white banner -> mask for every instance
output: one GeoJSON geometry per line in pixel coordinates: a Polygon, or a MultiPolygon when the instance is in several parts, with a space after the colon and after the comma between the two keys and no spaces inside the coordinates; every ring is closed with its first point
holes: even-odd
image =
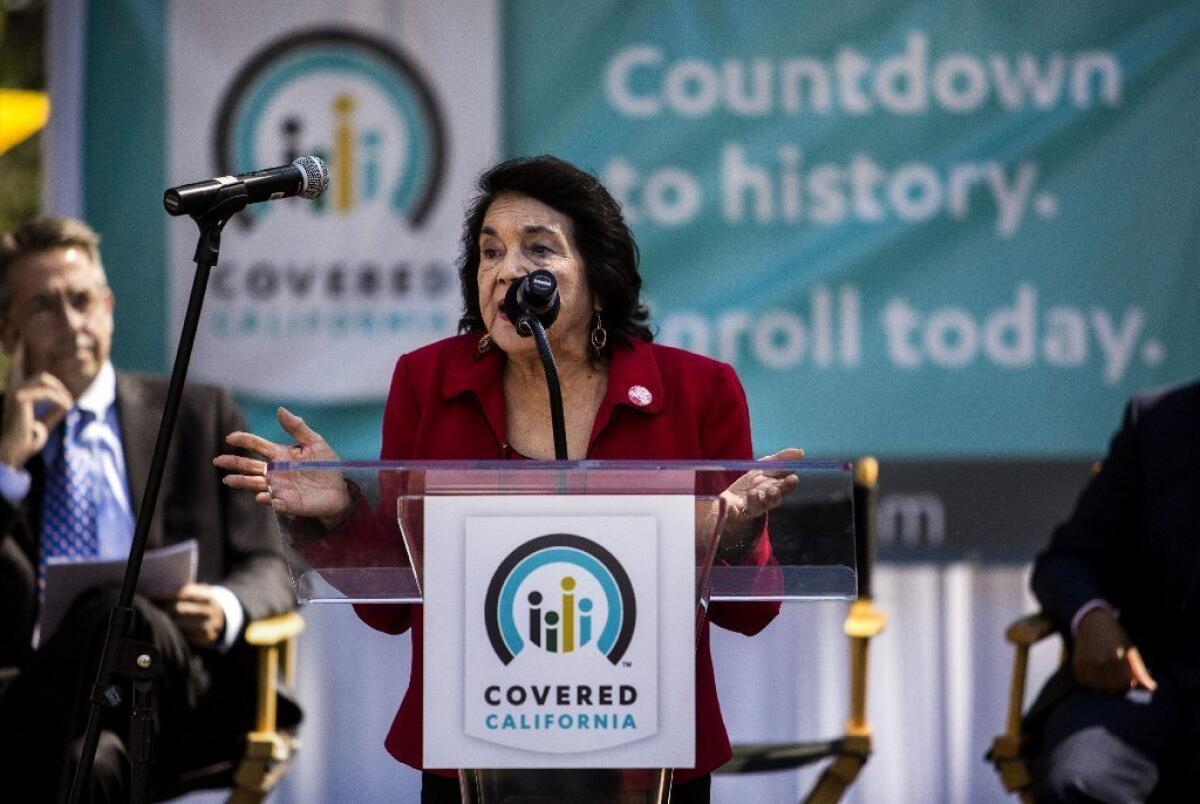
{"type": "MultiPolygon", "coordinates": [[[[278,14],[264,14],[265,5],[229,2],[172,3],[168,23],[169,183],[176,184],[285,164],[301,154],[317,154],[331,166],[331,188],[317,201],[294,199],[254,205],[235,217],[225,229],[220,265],[213,273],[191,369],[193,377],[227,384],[240,393],[314,403],[382,399],[397,355],[453,332],[462,306],[455,265],[464,203],[476,174],[496,159],[499,141],[497,23],[494,4],[357,2],[308,2],[277,4],[278,14]]],[[[196,226],[175,220],[169,227],[172,350],[191,287],[196,226]]]]}

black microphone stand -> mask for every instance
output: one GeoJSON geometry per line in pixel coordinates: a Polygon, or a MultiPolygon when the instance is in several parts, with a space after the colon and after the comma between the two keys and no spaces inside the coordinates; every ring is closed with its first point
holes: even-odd
{"type": "Polygon", "coordinates": [[[524,313],[514,322],[518,332],[527,335],[533,335],[543,365],[548,387],[556,460],[567,460],[567,449],[560,383],[552,351],[543,325],[536,315],[524,313]]]}
{"type": "Polygon", "coordinates": [[[158,674],[159,656],[153,646],[130,638],[134,617],[133,600],[164,471],[166,459],[178,413],[210,271],[218,262],[221,233],[228,220],[248,204],[248,192],[242,181],[223,188],[208,210],[192,214],[200,230],[194,261],[197,266],[157,436],[144,497],[141,503],[118,602],[111,610],[99,668],[92,689],[84,743],[70,792],[69,803],[80,804],[90,780],[100,733],[100,719],[104,708],[116,709],[124,699],[122,688],[113,676],[122,676],[133,681],[128,750],[131,766],[131,804],[149,802],[150,773],[154,757],[155,678],[158,674]]]}

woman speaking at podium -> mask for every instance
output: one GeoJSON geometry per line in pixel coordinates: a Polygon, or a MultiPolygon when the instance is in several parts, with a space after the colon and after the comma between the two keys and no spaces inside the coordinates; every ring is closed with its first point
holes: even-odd
{"type": "MultiPolygon", "coordinates": [[[[509,160],[484,172],[464,223],[459,270],[464,307],[458,334],[398,358],[383,416],[381,460],[555,459],[547,383],[535,340],[518,332],[503,303],[511,288],[535,270],[550,271],[557,283],[561,308],[547,332],[559,373],[568,459],[747,460],[752,458],[748,408],[743,390],[731,366],[696,354],[652,343],[647,307],[641,302],[637,247],[615,200],[595,177],[557,158],[544,156],[509,160]]],[[[397,760],[424,771],[422,801],[459,801],[456,771],[422,768],[422,610],[420,606],[358,605],[358,615],[372,627],[394,635],[412,629],[412,666],[409,686],[384,745],[397,760]]],[[[709,801],[710,772],[729,759],[730,746],[718,705],[706,622],[696,653],[696,767],[675,771],[671,801],[709,801]]],[[[230,434],[229,444],[258,453],[264,461],[221,455],[215,463],[230,472],[225,483],[257,493],[257,501],[272,505],[265,478],[266,461],[338,460],[330,446],[300,419],[281,407],[278,420],[297,445],[280,445],[249,433],[230,434]]],[[[738,545],[739,562],[764,565],[772,560],[769,541],[753,523],[796,486],[796,478],[755,472],[738,480],[724,493],[731,512],[721,541],[738,545]]],[[[774,602],[711,605],[708,620],[748,636],[762,630],[779,611],[774,602]]],[[[284,511],[338,522],[355,503],[344,488],[318,510],[284,511]]],[[[789,448],[767,459],[797,460],[803,452],[789,448]]]]}

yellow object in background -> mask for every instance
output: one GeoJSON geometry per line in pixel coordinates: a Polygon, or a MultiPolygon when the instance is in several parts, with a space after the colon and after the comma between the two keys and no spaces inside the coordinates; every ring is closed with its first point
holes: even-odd
{"type": "Polygon", "coordinates": [[[50,109],[49,97],[45,92],[26,90],[0,89],[0,154],[4,153],[40,130],[47,122],[50,109]]]}

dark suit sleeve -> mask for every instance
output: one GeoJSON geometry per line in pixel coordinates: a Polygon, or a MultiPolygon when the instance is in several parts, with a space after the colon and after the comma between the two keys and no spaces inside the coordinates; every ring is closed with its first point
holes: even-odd
{"type": "Polygon", "coordinates": [[[21,516],[19,511],[4,497],[0,495],[0,540],[7,541],[13,539],[13,531],[20,521],[21,516]]]}
{"type": "Polygon", "coordinates": [[[1032,581],[1033,591],[1045,612],[1062,634],[1069,636],[1072,619],[1081,606],[1094,598],[1101,598],[1118,607],[1123,605],[1124,567],[1130,567],[1131,554],[1139,528],[1143,501],[1143,481],[1139,443],[1139,402],[1135,399],[1126,408],[1122,426],[1113,439],[1101,469],[1088,483],[1068,521],[1057,528],[1048,547],[1036,560],[1032,581]]]}
{"type": "MultiPolygon", "coordinates": [[[[30,563],[30,558],[23,553],[17,537],[17,530],[25,527],[24,514],[19,508],[13,506],[7,499],[0,495],[0,555],[6,558],[10,555],[14,557],[20,556],[26,563],[30,563]]],[[[0,617],[7,612],[0,610],[0,617]]]]}
{"type": "MultiPolygon", "coordinates": [[[[38,611],[36,552],[31,535],[31,526],[28,520],[26,501],[14,507],[0,494],[0,667],[13,667],[22,665],[32,650],[31,639],[38,611]]],[[[0,409],[3,409],[4,395],[0,393],[0,409]]]]}
{"type": "MultiPolygon", "coordinates": [[[[223,530],[225,574],[221,584],[233,591],[243,606],[248,621],[285,612],[294,609],[296,602],[272,511],[254,501],[254,495],[233,489],[221,483],[219,473],[213,471],[213,482],[220,484],[221,525],[223,530]]],[[[227,391],[219,389],[215,406],[217,418],[214,455],[228,450],[223,437],[230,432],[247,430],[245,420],[227,391]]]]}
{"type": "Polygon", "coordinates": [[[0,532],[0,667],[13,667],[22,665],[31,651],[31,636],[37,616],[37,573],[29,556],[24,552],[13,531],[19,519],[19,513],[0,496],[0,504],[7,519],[4,528],[0,532]]]}
{"type": "MultiPolygon", "coordinates": [[[[744,390],[732,367],[722,364],[713,384],[701,436],[704,458],[720,460],[752,460],[753,456],[748,405],[744,390]]],[[[776,602],[717,603],[709,607],[708,617],[713,623],[727,629],[748,635],[757,633],[767,626],[778,614],[780,605],[776,602]]],[[[764,566],[773,562],[768,535],[764,532],[740,563],[764,566]]]]}

